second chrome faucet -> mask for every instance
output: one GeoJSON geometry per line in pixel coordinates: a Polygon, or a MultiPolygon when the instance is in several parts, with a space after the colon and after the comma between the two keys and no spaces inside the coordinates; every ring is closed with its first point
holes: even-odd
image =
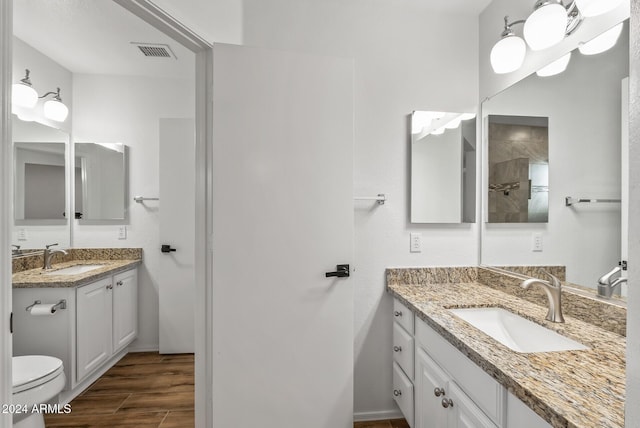
{"type": "Polygon", "coordinates": [[[549,276],[550,281],[543,280],[536,278],[531,278],[522,282],[521,285],[524,289],[528,289],[533,284],[537,284],[541,286],[547,295],[548,301],[548,312],[546,316],[547,320],[560,323],[564,322],[564,318],[562,314],[561,299],[561,283],[558,278],[548,272],[543,270],[544,273],[549,276]]]}

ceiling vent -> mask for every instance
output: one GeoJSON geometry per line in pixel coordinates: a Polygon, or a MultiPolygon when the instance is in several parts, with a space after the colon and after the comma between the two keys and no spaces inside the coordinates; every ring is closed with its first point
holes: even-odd
{"type": "Polygon", "coordinates": [[[170,58],[177,59],[177,58],[169,46],[165,44],[139,43],[134,42],[130,42],[139,49],[139,50],[145,57],[166,58],[170,58]]]}

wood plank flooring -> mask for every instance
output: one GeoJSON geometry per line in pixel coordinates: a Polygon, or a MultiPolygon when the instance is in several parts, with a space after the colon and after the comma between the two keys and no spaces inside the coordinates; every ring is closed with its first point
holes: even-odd
{"type": "MultiPolygon", "coordinates": [[[[86,427],[187,428],[194,427],[194,356],[190,354],[166,355],[144,352],[146,353],[129,353],[85,391],[71,402],[72,410],[70,414],[45,414],[46,428],[77,427],[86,427]]],[[[354,428],[410,428],[404,419],[383,421],[367,422],[354,422],[354,428]]]]}
{"type": "Polygon", "coordinates": [[[194,358],[193,354],[162,355],[155,353],[129,353],[79,396],[71,402],[72,410],[70,414],[46,415],[45,420],[46,427],[128,427],[181,428],[194,427],[194,358]]]}

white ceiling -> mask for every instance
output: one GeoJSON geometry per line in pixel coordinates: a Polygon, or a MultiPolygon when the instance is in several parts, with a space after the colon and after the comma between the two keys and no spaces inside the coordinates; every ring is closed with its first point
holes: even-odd
{"type": "Polygon", "coordinates": [[[14,35],[74,73],[133,75],[184,78],[193,78],[194,74],[195,58],[194,54],[112,1],[108,0],[14,0],[14,35]],[[145,57],[132,42],[163,44],[168,45],[178,59],[145,57]]]}

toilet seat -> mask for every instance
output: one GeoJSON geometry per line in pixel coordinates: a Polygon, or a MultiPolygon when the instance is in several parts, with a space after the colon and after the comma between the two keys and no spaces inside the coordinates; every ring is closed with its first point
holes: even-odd
{"type": "Polygon", "coordinates": [[[63,372],[63,364],[61,360],[55,357],[38,355],[30,355],[26,356],[18,356],[12,358],[12,362],[13,394],[37,387],[55,378],[63,372]]]}

